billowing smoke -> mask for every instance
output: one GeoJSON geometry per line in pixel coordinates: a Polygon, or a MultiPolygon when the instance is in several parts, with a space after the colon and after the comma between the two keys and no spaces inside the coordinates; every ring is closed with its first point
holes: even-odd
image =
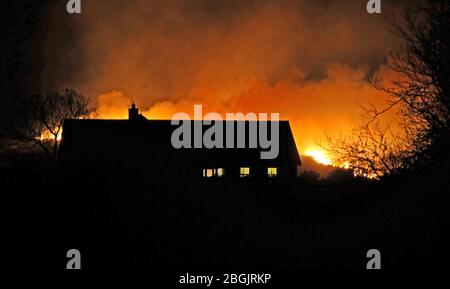
{"type": "Polygon", "coordinates": [[[393,18],[406,1],[383,1],[383,14],[371,15],[366,13],[366,0],[333,1],[329,0],[267,1],[257,0],[182,0],[178,1],[120,0],[82,0],[82,15],[65,15],[65,1],[56,2],[48,21],[50,29],[44,40],[49,64],[43,74],[45,79],[57,79],[56,86],[73,88],[96,99],[101,117],[107,118],[126,117],[126,110],[131,101],[135,101],[148,118],[170,118],[173,113],[180,111],[191,113],[193,104],[203,104],[205,112],[279,112],[281,118],[291,121],[299,150],[303,151],[322,139],[324,131],[332,133],[346,132],[360,121],[360,106],[370,100],[381,105],[386,98],[365,82],[366,74],[382,72],[387,52],[399,45],[390,31],[393,18]],[[70,37],[63,31],[70,31],[70,37]]]}

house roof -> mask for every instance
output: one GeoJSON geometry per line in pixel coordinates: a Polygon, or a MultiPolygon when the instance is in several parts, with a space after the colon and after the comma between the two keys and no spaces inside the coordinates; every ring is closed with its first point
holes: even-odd
{"type": "MultiPolygon", "coordinates": [[[[250,165],[256,162],[261,162],[268,165],[287,166],[297,166],[301,163],[288,121],[279,121],[279,152],[278,157],[272,160],[261,160],[260,155],[261,150],[267,151],[269,149],[256,148],[210,149],[204,148],[188,149],[184,148],[176,149],[171,144],[171,134],[178,126],[171,125],[171,120],[78,120],[67,119],[64,123],[62,141],[59,156],[59,161],[64,164],[80,166],[84,168],[96,168],[108,166],[125,168],[130,167],[145,167],[152,166],[165,167],[182,166],[199,167],[242,166],[246,164],[250,165]]],[[[246,136],[248,137],[248,131],[249,122],[246,122],[246,136]]],[[[235,136],[237,131],[236,126],[239,121],[233,121],[235,126],[235,136]]],[[[191,121],[191,128],[193,128],[196,121],[191,121]]],[[[203,132],[207,130],[207,125],[203,125],[203,132]]],[[[224,123],[224,135],[226,125],[224,123]]]]}

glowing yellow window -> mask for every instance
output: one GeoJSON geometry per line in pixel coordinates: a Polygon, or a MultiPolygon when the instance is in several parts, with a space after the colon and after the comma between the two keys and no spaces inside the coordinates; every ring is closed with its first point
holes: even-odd
{"type": "Polygon", "coordinates": [[[224,169],[222,168],[218,168],[217,171],[216,175],[218,176],[216,177],[220,177],[224,176],[224,169]]]}
{"type": "Polygon", "coordinates": [[[267,170],[267,172],[269,177],[273,177],[277,176],[277,168],[275,167],[269,167],[267,170]]]}
{"type": "Polygon", "coordinates": [[[213,175],[213,169],[203,169],[203,177],[212,177],[213,175]]]}
{"type": "Polygon", "coordinates": [[[240,176],[243,177],[248,177],[250,174],[250,168],[248,167],[241,167],[240,170],[240,176]]]}

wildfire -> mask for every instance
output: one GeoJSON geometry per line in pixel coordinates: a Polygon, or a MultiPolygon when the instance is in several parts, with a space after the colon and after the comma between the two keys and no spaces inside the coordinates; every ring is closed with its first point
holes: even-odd
{"type": "MultiPolygon", "coordinates": [[[[41,135],[36,137],[37,140],[42,141],[53,141],[55,138],[53,134],[48,130],[45,131],[41,133],[41,135]]],[[[57,137],[57,141],[60,141],[62,137],[62,130],[58,133],[57,137]]]]}
{"type": "Polygon", "coordinates": [[[322,150],[315,148],[310,148],[306,150],[305,155],[311,157],[317,162],[324,165],[332,165],[332,161],[331,160],[328,156],[327,153],[322,150]]]}

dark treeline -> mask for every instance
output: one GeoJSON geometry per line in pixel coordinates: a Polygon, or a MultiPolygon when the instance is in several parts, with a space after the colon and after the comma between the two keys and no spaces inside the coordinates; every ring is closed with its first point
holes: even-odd
{"type": "Polygon", "coordinates": [[[387,179],[375,182],[359,179],[339,184],[307,184],[302,179],[280,180],[253,180],[244,179],[230,182],[222,180],[154,179],[132,175],[103,176],[89,172],[85,174],[56,170],[23,171],[19,174],[29,180],[17,179],[17,171],[2,175],[2,182],[19,189],[24,197],[35,201],[35,206],[28,223],[33,244],[39,244],[48,270],[64,270],[67,248],[77,248],[82,252],[84,268],[88,270],[120,269],[127,270],[283,270],[333,268],[364,270],[367,261],[365,254],[369,248],[377,248],[383,253],[383,268],[399,269],[438,268],[448,267],[448,218],[443,195],[443,184],[428,185],[423,179],[387,179]]]}

